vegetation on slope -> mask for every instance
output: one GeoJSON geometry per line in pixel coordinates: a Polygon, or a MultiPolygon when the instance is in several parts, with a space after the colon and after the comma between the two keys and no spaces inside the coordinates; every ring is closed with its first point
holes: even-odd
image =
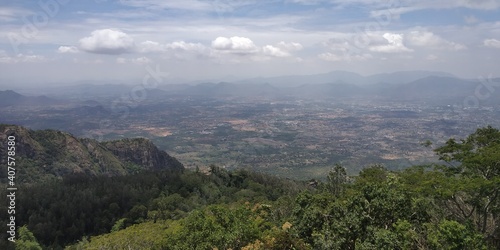
{"type": "MultiPolygon", "coordinates": [[[[111,176],[128,174],[144,170],[153,170],[170,169],[183,170],[183,165],[174,158],[159,149],[147,139],[139,138],[105,142],[99,142],[95,140],[77,138],[68,133],[54,130],[29,130],[21,126],[0,124],[0,155],[6,155],[7,145],[7,137],[13,135],[16,139],[15,159],[19,167],[17,173],[17,182],[30,183],[39,182],[43,179],[47,179],[80,173],[88,175],[104,175],[111,176]]],[[[0,180],[5,181],[7,171],[1,171],[0,180]]]]}
{"type": "MultiPolygon", "coordinates": [[[[43,247],[77,249],[390,249],[500,249],[500,130],[485,126],[463,140],[451,139],[435,151],[443,161],[442,165],[419,166],[396,172],[377,165],[365,169],[355,177],[348,176],[342,166],[336,165],[323,182],[312,181],[307,184],[241,170],[230,172],[212,165],[209,173],[194,171],[180,171],[143,172],[128,176],[102,177],[79,175],[37,184],[26,188],[20,196],[20,214],[29,215],[19,220],[19,225],[27,225],[27,243],[36,245],[37,240],[43,247]]],[[[0,211],[2,217],[6,212],[0,211]]]]}

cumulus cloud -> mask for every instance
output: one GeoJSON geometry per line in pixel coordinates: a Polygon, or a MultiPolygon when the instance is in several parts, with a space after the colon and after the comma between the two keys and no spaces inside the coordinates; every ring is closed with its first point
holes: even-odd
{"type": "Polygon", "coordinates": [[[403,42],[404,38],[403,34],[387,33],[385,33],[382,37],[386,40],[387,40],[388,44],[382,45],[371,46],[369,49],[370,51],[388,53],[409,52],[413,51],[413,50],[406,47],[403,42]]]}
{"type": "Polygon", "coordinates": [[[80,39],[80,49],[90,53],[105,54],[116,55],[131,52],[135,46],[133,38],[123,32],[115,30],[107,29],[103,29],[101,30],[96,30],[91,33],[91,36],[80,39]]]}
{"type": "Polygon", "coordinates": [[[431,32],[425,31],[412,31],[408,36],[408,42],[410,45],[430,48],[437,49],[459,50],[466,49],[465,45],[453,42],[448,41],[438,36],[431,32]]]}
{"type": "Polygon", "coordinates": [[[146,41],[139,44],[139,51],[144,53],[161,52],[168,52],[169,50],[184,51],[196,51],[201,52],[205,50],[206,48],[205,46],[199,43],[191,43],[183,41],[178,41],[170,43],[165,44],[161,44],[157,42],[151,41],[146,41]]]}
{"type": "Polygon", "coordinates": [[[488,47],[495,48],[500,48],[500,40],[494,39],[486,39],[483,41],[483,45],[488,47]]]}
{"type": "Polygon", "coordinates": [[[266,45],[262,47],[262,53],[267,56],[278,57],[287,57],[291,56],[291,52],[296,51],[303,49],[303,47],[300,43],[292,42],[289,43],[282,41],[274,45],[266,45]]]}
{"type": "Polygon", "coordinates": [[[58,49],[58,53],[78,53],[79,51],[77,47],[73,46],[60,46],[58,49]]]}
{"type": "Polygon", "coordinates": [[[224,37],[218,37],[212,41],[211,45],[213,49],[221,51],[225,51],[233,53],[244,54],[254,53],[258,51],[258,48],[250,38],[234,36],[230,38],[224,37]]]}
{"type": "Polygon", "coordinates": [[[277,57],[285,57],[290,56],[290,52],[289,54],[288,52],[283,50],[280,48],[271,45],[267,45],[263,47],[263,54],[265,55],[277,57]]]}

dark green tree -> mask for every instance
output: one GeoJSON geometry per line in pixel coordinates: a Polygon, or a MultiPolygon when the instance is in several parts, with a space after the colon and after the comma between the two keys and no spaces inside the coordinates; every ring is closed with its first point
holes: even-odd
{"type": "Polygon", "coordinates": [[[335,165],[332,171],[330,171],[327,177],[326,187],[328,191],[334,195],[334,196],[338,196],[342,194],[348,181],[348,178],[346,170],[343,166],[339,164],[335,164],[335,165]]]}

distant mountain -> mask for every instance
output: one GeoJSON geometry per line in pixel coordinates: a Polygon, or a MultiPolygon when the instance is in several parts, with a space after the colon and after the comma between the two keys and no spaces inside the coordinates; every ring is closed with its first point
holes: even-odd
{"type": "Polygon", "coordinates": [[[395,99],[426,99],[449,98],[465,97],[469,95],[473,95],[476,87],[478,83],[472,81],[449,77],[429,76],[424,78],[413,81],[406,84],[394,85],[386,91],[386,94],[395,99]]]}
{"type": "Polygon", "coordinates": [[[284,87],[297,87],[306,84],[322,84],[336,82],[341,82],[359,85],[382,83],[400,84],[407,83],[423,78],[431,76],[446,77],[454,77],[453,75],[444,72],[430,71],[403,71],[391,73],[378,74],[367,76],[363,76],[356,73],[345,71],[332,71],[330,72],[321,74],[305,75],[293,75],[273,77],[269,77],[253,78],[241,81],[238,83],[262,83],[264,82],[269,83],[275,86],[284,87]]]}
{"type": "MultiPolygon", "coordinates": [[[[415,100],[434,99],[438,101],[462,98],[474,94],[475,89],[481,82],[457,78],[449,74],[441,72],[415,71],[398,72],[389,74],[382,74],[365,77],[349,72],[335,71],[327,74],[308,76],[291,76],[272,78],[261,78],[264,82],[230,83],[226,82],[216,83],[203,83],[180,90],[174,93],[181,95],[212,97],[277,97],[284,96],[302,98],[333,98],[346,97],[387,98],[395,100],[415,100]]],[[[499,91],[493,95],[498,97],[499,91]]]]}
{"type": "Polygon", "coordinates": [[[400,84],[409,83],[421,79],[429,77],[442,77],[457,78],[453,75],[448,73],[435,71],[401,71],[397,72],[372,75],[366,77],[368,83],[381,83],[400,84]]]}
{"type": "MultiPolygon", "coordinates": [[[[7,155],[7,138],[11,135],[15,136],[16,148],[15,159],[18,173],[17,178],[26,182],[30,182],[41,179],[80,173],[91,175],[105,175],[109,176],[122,175],[143,170],[160,170],[165,169],[180,170],[184,168],[182,164],[165,152],[158,149],[151,141],[141,138],[102,142],[91,139],[77,138],[68,133],[54,130],[30,130],[20,126],[12,125],[0,125],[0,155],[7,155]]],[[[5,170],[0,175],[5,175],[5,170]]]]}
{"type": "Polygon", "coordinates": [[[83,80],[80,84],[68,86],[59,86],[46,89],[45,95],[56,96],[63,96],[68,99],[85,100],[98,97],[101,98],[106,98],[115,97],[115,98],[127,93],[133,87],[125,84],[112,84],[108,83],[104,84],[99,84],[88,82],[83,82],[83,80]]]}
{"type": "MultiPolygon", "coordinates": [[[[352,72],[342,71],[332,71],[324,74],[304,75],[292,75],[273,77],[262,77],[233,82],[206,82],[191,84],[176,84],[160,85],[153,89],[136,88],[132,85],[108,84],[83,84],[58,88],[51,91],[52,95],[77,100],[80,106],[71,111],[75,114],[98,114],[107,115],[107,111],[90,100],[99,100],[105,108],[117,103],[133,107],[140,103],[150,103],[167,98],[187,96],[213,98],[238,97],[275,98],[287,97],[308,98],[349,97],[361,96],[371,98],[419,99],[438,98],[454,98],[474,95],[474,87],[481,83],[477,80],[468,80],[458,78],[448,73],[435,71],[404,71],[364,76],[352,72]]],[[[7,106],[11,103],[35,103],[36,100],[49,102],[47,97],[39,97],[30,101],[22,101],[28,98],[11,91],[0,92],[1,102],[7,103],[2,106],[7,106]]],[[[500,95],[500,90],[491,93],[492,98],[485,100],[485,103],[498,103],[497,99],[500,95]]],[[[498,81],[498,77],[492,81],[498,81]]]]}
{"type": "Polygon", "coordinates": [[[363,84],[367,83],[366,78],[358,74],[352,72],[342,71],[333,71],[328,73],[308,75],[292,75],[273,77],[267,77],[255,78],[239,81],[239,83],[268,83],[278,87],[296,87],[307,84],[322,84],[336,82],[342,82],[358,84],[363,84]]]}
{"type": "Polygon", "coordinates": [[[296,96],[304,97],[309,98],[322,98],[345,97],[349,97],[358,96],[364,94],[365,90],[361,87],[357,85],[339,81],[334,83],[314,84],[306,84],[293,89],[292,93],[296,96]]]}
{"type": "Polygon", "coordinates": [[[33,106],[48,105],[57,104],[61,102],[44,96],[25,96],[11,90],[7,90],[5,91],[0,91],[0,107],[19,106],[33,106]]]}

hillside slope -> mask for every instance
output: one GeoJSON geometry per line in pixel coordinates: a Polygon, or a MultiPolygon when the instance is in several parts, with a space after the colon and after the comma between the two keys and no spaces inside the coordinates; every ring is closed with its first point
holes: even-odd
{"type": "MultiPolygon", "coordinates": [[[[149,140],[141,138],[129,139],[107,142],[99,142],[93,139],[77,138],[68,133],[52,130],[30,130],[20,126],[12,125],[0,125],[0,155],[7,156],[7,138],[12,135],[16,137],[15,162],[16,160],[18,182],[32,182],[43,178],[64,176],[70,174],[84,173],[90,175],[103,175],[110,176],[123,175],[143,170],[164,170],[169,169],[180,170],[184,168],[182,164],[165,152],[160,150],[149,140]]],[[[2,163],[6,160],[2,156],[2,163]]],[[[0,175],[5,175],[4,170],[0,175]]]]}

